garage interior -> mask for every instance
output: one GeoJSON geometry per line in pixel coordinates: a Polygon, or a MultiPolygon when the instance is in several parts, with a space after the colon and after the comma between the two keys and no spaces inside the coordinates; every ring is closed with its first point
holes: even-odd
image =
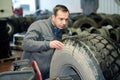
{"type": "MultiPolygon", "coordinates": [[[[62,41],[70,46],[69,41],[70,41],[76,44],[76,41],[85,47],[87,46],[82,43],[87,44],[90,48],[90,53],[93,49],[94,52],[102,53],[95,56],[101,56],[101,58],[105,59],[104,61],[108,61],[108,64],[104,64],[106,65],[106,67],[102,66],[101,67],[104,73],[105,79],[103,79],[104,80],[120,80],[120,0],[53,0],[51,1],[45,0],[3,0],[0,4],[0,37],[0,73],[11,71],[13,66],[12,66],[14,61],[20,60],[23,51],[22,46],[22,41],[24,38],[26,32],[30,25],[35,21],[49,18],[52,14],[52,10],[55,5],[60,4],[67,6],[70,11],[70,18],[68,21],[68,26],[71,31],[72,36],[77,35],[86,34],[88,35],[77,38],[75,37],[74,42],[72,38],[66,39],[66,34],[65,33],[63,39],[65,39],[66,40],[62,41]],[[112,70],[109,70],[114,72],[104,71],[105,69],[103,68],[108,68],[112,70]],[[83,42],[77,41],[78,39],[82,41],[83,42]],[[112,73],[109,75],[105,75],[109,73],[112,73]],[[95,34],[99,35],[99,37],[95,35],[95,34]],[[83,39],[79,39],[81,38],[85,38],[83,39]],[[107,58],[104,57],[107,56],[107,58]]],[[[81,80],[85,80],[86,78],[84,79],[79,79],[81,80]]],[[[102,80],[103,78],[99,79],[97,80],[102,80]]],[[[99,60],[102,62],[100,58],[99,60]]],[[[105,63],[103,62],[103,63],[101,65],[105,63]]],[[[55,67],[54,65],[53,68],[55,67]]]]}

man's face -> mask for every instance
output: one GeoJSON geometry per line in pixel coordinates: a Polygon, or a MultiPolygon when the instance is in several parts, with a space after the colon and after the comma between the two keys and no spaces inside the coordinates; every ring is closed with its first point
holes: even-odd
{"type": "Polygon", "coordinates": [[[68,12],[64,12],[60,10],[57,12],[57,15],[52,15],[52,21],[55,26],[59,29],[64,29],[68,21],[69,13],[68,12]]]}

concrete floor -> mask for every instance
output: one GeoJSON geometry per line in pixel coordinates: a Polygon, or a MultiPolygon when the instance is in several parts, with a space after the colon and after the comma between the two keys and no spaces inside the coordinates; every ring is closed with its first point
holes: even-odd
{"type": "Polygon", "coordinates": [[[17,60],[18,58],[19,60],[22,54],[22,51],[13,50],[12,53],[14,55],[9,58],[4,59],[0,59],[0,73],[3,72],[12,70],[11,69],[11,68],[13,61],[17,60]]]}

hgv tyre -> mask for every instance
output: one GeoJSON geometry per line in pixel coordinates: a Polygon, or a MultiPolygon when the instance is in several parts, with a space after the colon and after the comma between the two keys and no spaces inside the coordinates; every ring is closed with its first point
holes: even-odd
{"type": "Polygon", "coordinates": [[[83,35],[75,37],[75,36],[64,40],[63,42],[65,45],[63,49],[61,50],[55,50],[54,54],[52,58],[50,69],[50,77],[66,76],[70,76],[74,79],[72,80],[120,80],[120,64],[119,60],[120,62],[119,56],[120,58],[120,54],[116,46],[110,42],[110,41],[99,35],[93,34],[89,34],[91,35],[83,35]]]}

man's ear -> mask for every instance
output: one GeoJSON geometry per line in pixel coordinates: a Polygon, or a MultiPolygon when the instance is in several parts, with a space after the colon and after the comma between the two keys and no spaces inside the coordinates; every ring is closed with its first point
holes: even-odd
{"type": "Polygon", "coordinates": [[[52,18],[56,17],[54,16],[56,15],[52,15],[52,18]]]}
{"type": "Polygon", "coordinates": [[[55,18],[55,15],[52,15],[52,20],[56,19],[55,18]]]}

